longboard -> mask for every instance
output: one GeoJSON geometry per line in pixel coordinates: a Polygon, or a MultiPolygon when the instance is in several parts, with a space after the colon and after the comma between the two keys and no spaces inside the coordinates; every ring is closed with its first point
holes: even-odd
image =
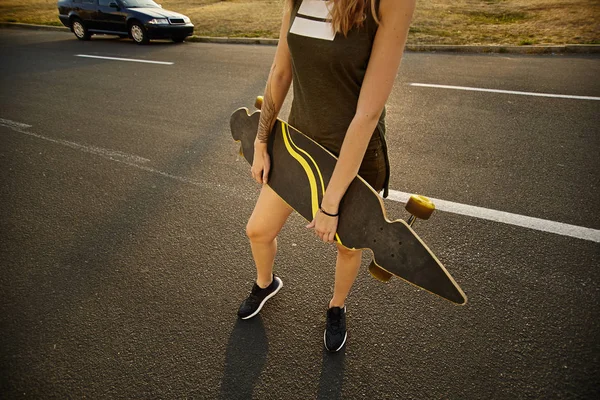
{"type": "MultiPolygon", "coordinates": [[[[390,221],[387,217],[382,199],[369,184],[357,175],[349,186],[340,204],[336,241],[350,249],[370,249],[373,254],[373,264],[404,280],[454,303],[462,305],[467,301],[465,294],[445,268],[412,228],[403,220],[390,221]]],[[[312,220],[318,209],[337,161],[335,155],[279,118],[275,123],[268,142],[268,151],[271,158],[271,168],[267,183],[283,200],[308,221],[312,220]]],[[[248,108],[240,108],[233,113],[230,120],[231,131],[234,140],[241,143],[240,151],[249,164],[253,163],[254,145],[260,118],[260,110],[250,114],[248,108]]]]}

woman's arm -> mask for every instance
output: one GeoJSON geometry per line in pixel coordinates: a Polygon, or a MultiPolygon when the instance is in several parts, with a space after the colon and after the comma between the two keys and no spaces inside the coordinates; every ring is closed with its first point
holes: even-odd
{"type": "Polygon", "coordinates": [[[292,70],[291,57],[288,46],[287,40],[291,11],[288,6],[283,17],[280,33],[279,41],[274,59],[266,85],[258,130],[254,145],[255,151],[253,164],[251,169],[253,178],[260,183],[266,183],[270,168],[270,161],[267,150],[267,141],[289,89],[292,79],[292,70]]]}
{"type": "MultiPolygon", "coordinates": [[[[340,202],[352,180],[357,175],[368,145],[393,86],[402,58],[410,24],[415,7],[416,0],[381,0],[379,9],[381,18],[374,42],[368,66],[361,90],[355,115],[348,129],[340,151],[340,155],[322,202],[322,209],[331,214],[337,214],[340,202]]],[[[329,217],[322,213],[318,213],[313,224],[317,233],[324,241],[333,242],[338,219],[329,217]]]]}

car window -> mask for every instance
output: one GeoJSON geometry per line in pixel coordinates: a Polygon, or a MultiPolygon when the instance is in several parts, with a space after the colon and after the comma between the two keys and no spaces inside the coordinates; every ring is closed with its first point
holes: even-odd
{"type": "Polygon", "coordinates": [[[83,0],[83,3],[94,4],[96,3],[96,0],[83,0]]]}
{"type": "Polygon", "coordinates": [[[159,5],[153,1],[149,0],[122,0],[122,2],[125,7],[132,8],[141,7],[139,8],[146,7],[159,7],[159,5]]]}
{"type": "Polygon", "coordinates": [[[102,6],[106,6],[108,7],[110,3],[116,3],[116,1],[114,0],[99,0],[99,5],[102,6]]]}

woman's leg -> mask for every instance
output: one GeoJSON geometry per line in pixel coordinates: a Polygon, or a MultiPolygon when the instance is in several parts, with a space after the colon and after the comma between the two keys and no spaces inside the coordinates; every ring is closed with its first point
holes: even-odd
{"type": "Polygon", "coordinates": [[[245,229],[250,242],[253,256],[257,271],[257,278],[256,283],[262,288],[268,287],[272,280],[273,268],[274,261],[277,249],[277,242],[276,238],[293,209],[288,205],[267,185],[263,185],[262,189],[252,214],[245,229]]]}
{"type": "Polygon", "coordinates": [[[335,274],[334,295],[330,302],[329,307],[343,307],[346,299],[355,280],[361,265],[362,255],[362,250],[350,250],[338,244],[337,245],[338,252],[337,256],[335,274]]]}
{"type": "MultiPolygon", "coordinates": [[[[356,278],[361,264],[362,254],[362,250],[350,250],[341,245],[337,244],[338,253],[336,262],[334,295],[328,307],[343,307],[347,296],[356,278]]],[[[385,182],[386,174],[386,166],[381,143],[375,150],[367,150],[363,160],[359,174],[378,192],[382,190],[385,182]]]]}
{"type": "Polygon", "coordinates": [[[338,244],[338,252],[336,264],[334,292],[333,297],[330,302],[326,317],[326,326],[324,336],[324,340],[325,348],[332,352],[338,351],[344,346],[347,337],[346,324],[346,312],[345,303],[346,299],[358,273],[361,263],[362,250],[355,251],[349,250],[338,244]]]}

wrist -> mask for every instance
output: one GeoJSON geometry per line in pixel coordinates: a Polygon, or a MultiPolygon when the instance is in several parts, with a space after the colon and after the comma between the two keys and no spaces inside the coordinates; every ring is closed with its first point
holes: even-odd
{"type": "Polygon", "coordinates": [[[320,212],[327,216],[332,217],[338,217],[339,215],[339,211],[332,213],[327,211],[321,206],[319,210],[320,210],[320,212]]]}
{"type": "Polygon", "coordinates": [[[330,200],[325,198],[323,198],[320,208],[327,215],[337,215],[339,211],[339,202],[330,200]]]}
{"type": "Polygon", "coordinates": [[[256,139],[254,143],[254,148],[257,149],[263,150],[267,148],[267,143],[265,142],[259,141],[261,140],[256,139]]]}

